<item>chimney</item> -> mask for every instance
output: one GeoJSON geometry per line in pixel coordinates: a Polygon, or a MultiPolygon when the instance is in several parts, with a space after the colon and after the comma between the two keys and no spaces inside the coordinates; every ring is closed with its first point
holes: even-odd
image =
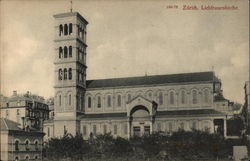
{"type": "Polygon", "coordinates": [[[15,89],[13,92],[13,96],[17,96],[17,91],[15,89]]]}

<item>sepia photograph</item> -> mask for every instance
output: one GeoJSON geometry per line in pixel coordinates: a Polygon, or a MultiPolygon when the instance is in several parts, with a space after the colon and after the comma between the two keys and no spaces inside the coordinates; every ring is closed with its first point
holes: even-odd
{"type": "Polygon", "coordinates": [[[250,161],[250,87],[249,24],[249,0],[116,0],[0,0],[0,136],[0,161],[187,161],[250,161]]]}

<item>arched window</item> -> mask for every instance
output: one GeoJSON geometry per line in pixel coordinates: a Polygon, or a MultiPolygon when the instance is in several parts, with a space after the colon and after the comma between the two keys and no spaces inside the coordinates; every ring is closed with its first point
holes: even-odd
{"type": "Polygon", "coordinates": [[[68,25],[66,24],[64,24],[64,35],[68,35],[68,25]]]}
{"type": "Polygon", "coordinates": [[[68,79],[71,80],[72,78],[72,68],[69,68],[68,75],[68,79]]]}
{"type": "Polygon", "coordinates": [[[162,105],[163,103],[163,93],[161,92],[159,92],[159,105],[162,105]]]}
{"type": "Polygon", "coordinates": [[[29,161],[30,157],[28,155],[25,157],[25,161],[29,161]]]}
{"type": "Polygon", "coordinates": [[[91,108],[91,97],[88,97],[88,108],[91,108]]]}
{"type": "Polygon", "coordinates": [[[193,104],[197,104],[197,92],[198,91],[194,90],[192,92],[192,102],[193,104]]]}
{"type": "Polygon", "coordinates": [[[114,125],[114,135],[117,135],[117,125],[114,125]]]}
{"type": "Polygon", "coordinates": [[[73,30],[72,25],[72,23],[70,23],[69,26],[69,35],[71,35],[73,30]]]}
{"type": "Polygon", "coordinates": [[[173,105],[174,103],[174,92],[172,90],[170,93],[170,104],[173,105]]]}
{"type": "Polygon", "coordinates": [[[204,92],[204,102],[207,103],[209,102],[209,93],[208,89],[205,89],[204,92]]]}
{"type": "Polygon", "coordinates": [[[61,106],[61,95],[59,95],[59,106],[61,106]]]}
{"type": "Polygon", "coordinates": [[[118,95],[117,98],[117,106],[120,107],[121,105],[121,95],[118,95]]]}
{"type": "Polygon", "coordinates": [[[69,46],[69,57],[72,57],[72,46],[69,46]]]}
{"type": "Polygon", "coordinates": [[[59,58],[62,58],[62,54],[63,52],[62,47],[59,47],[59,58]]]}
{"type": "Polygon", "coordinates": [[[65,67],[64,72],[64,80],[68,79],[67,78],[67,69],[65,67]]]}
{"type": "Polygon", "coordinates": [[[64,58],[67,58],[68,51],[66,50],[68,50],[66,46],[64,46],[64,58]]]}
{"type": "Polygon", "coordinates": [[[103,133],[106,134],[107,132],[107,125],[104,125],[103,128],[103,133]]]}
{"type": "Polygon", "coordinates": [[[17,155],[15,158],[15,161],[18,161],[19,159],[17,155]]]}
{"type": "Polygon", "coordinates": [[[62,69],[59,69],[58,74],[58,79],[61,80],[62,80],[62,69]]]}
{"type": "Polygon", "coordinates": [[[48,137],[50,137],[50,128],[48,126],[47,133],[48,137]]]}
{"type": "Polygon", "coordinates": [[[111,107],[111,97],[112,96],[108,95],[107,100],[107,106],[110,107],[111,107]]]}
{"type": "Polygon", "coordinates": [[[71,105],[71,94],[69,94],[68,101],[69,101],[68,104],[71,105]]]}
{"type": "Polygon", "coordinates": [[[35,150],[38,150],[38,141],[35,141],[35,150]]]}
{"type": "Polygon", "coordinates": [[[15,142],[15,151],[18,151],[19,149],[19,141],[17,139],[15,142]]]}
{"type": "Polygon", "coordinates": [[[97,99],[97,107],[100,108],[101,108],[101,96],[98,96],[97,99]]]}
{"type": "Polygon", "coordinates": [[[27,139],[25,142],[25,148],[28,152],[29,148],[29,141],[27,139]]]}
{"type": "Polygon", "coordinates": [[[184,90],[182,91],[181,92],[181,104],[185,104],[186,102],[186,94],[184,90]]]}
{"type": "Polygon", "coordinates": [[[60,37],[63,33],[63,25],[60,25],[59,28],[59,35],[60,37]]]}

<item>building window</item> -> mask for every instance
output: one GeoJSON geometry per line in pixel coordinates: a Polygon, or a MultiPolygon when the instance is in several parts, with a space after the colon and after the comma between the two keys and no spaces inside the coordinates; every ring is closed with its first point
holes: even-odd
{"type": "Polygon", "coordinates": [[[197,104],[197,92],[198,91],[194,90],[192,92],[192,102],[193,104],[197,104]]]}
{"type": "Polygon", "coordinates": [[[97,132],[97,128],[96,125],[93,125],[93,133],[95,136],[97,132]]]}
{"type": "Polygon", "coordinates": [[[126,123],[124,125],[124,134],[128,134],[128,127],[126,123]]]}
{"type": "Polygon", "coordinates": [[[148,92],[148,99],[151,100],[152,100],[152,92],[148,92]]]}
{"type": "Polygon", "coordinates": [[[61,95],[59,95],[59,106],[61,106],[61,95]]]}
{"type": "Polygon", "coordinates": [[[161,131],[161,123],[158,123],[157,126],[157,131],[161,131]]]}
{"type": "Polygon", "coordinates": [[[69,57],[72,57],[72,46],[69,46],[69,57]]]}
{"type": "Polygon", "coordinates": [[[58,74],[58,80],[62,80],[62,74],[63,76],[62,72],[62,69],[59,69],[58,74]]]}
{"type": "Polygon", "coordinates": [[[64,35],[68,35],[68,25],[66,24],[64,24],[64,35]]]}
{"type": "Polygon", "coordinates": [[[67,69],[65,67],[64,72],[64,80],[68,79],[67,78],[67,69]]]}
{"type": "Polygon", "coordinates": [[[59,35],[60,37],[63,33],[63,25],[60,25],[59,28],[59,35]]]}
{"type": "Polygon", "coordinates": [[[161,91],[159,94],[159,104],[162,105],[163,105],[163,93],[161,91]]]}
{"type": "Polygon", "coordinates": [[[97,107],[100,108],[101,108],[101,97],[99,95],[97,98],[97,107]]]}
{"type": "Polygon", "coordinates": [[[72,27],[72,23],[70,23],[69,26],[69,35],[73,34],[72,33],[73,28],[72,27]]]}
{"type": "Polygon", "coordinates": [[[209,92],[207,88],[204,92],[204,102],[207,103],[209,102],[209,92]]]}
{"type": "Polygon", "coordinates": [[[72,80],[72,68],[69,68],[68,75],[69,80],[72,80]]]}
{"type": "Polygon", "coordinates": [[[91,97],[88,97],[88,108],[91,108],[91,97]]]}
{"type": "Polygon", "coordinates": [[[38,160],[38,156],[36,155],[34,158],[34,160],[38,160]]]}
{"type": "Polygon", "coordinates": [[[62,58],[62,54],[63,52],[62,47],[59,47],[59,58],[62,58]]]}
{"type": "Polygon", "coordinates": [[[26,156],[25,159],[25,161],[29,161],[30,157],[28,156],[26,156]]]}
{"type": "Polygon", "coordinates": [[[103,128],[103,133],[106,134],[107,132],[107,125],[104,125],[103,128]]]}
{"type": "Polygon", "coordinates": [[[87,134],[87,128],[84,124],[83,129],[83,135],[86,136],[87,134]]]}
{"type": "Polygon", "coordinates": [[[35,141],[35,150],[38,150],[38,141],[35,141]]]}
{"type": "Polygon", "coordinates": [[[127,100],[128,102],[131,101],[131,94],[128,94],[127,96],[127,100]]]}
{"type": "Polygon", "coordinates": [[[67,58],[68,54],[68,50],[66,46],[64,46],[64,58],[67,58]]]}
{"type": "Polygon", "coordinates": [[[193,121],[192,124],[192,129],[195,129],[193,130],[197,129],[197,125],[195,121],[193,121]]]}
{"type": "Polygon", "coordinates": [[[183,130],[184,130],[184,123],[180,123],[180,129],[183,130]]]}
{"type": "Polygon", "coordinates": [[[114,125],[114,135],[117,135],[117,125],[114,125]]]}
{"type": "Polygon", "coordinates": [[[120,107],[121,105],[121,95],[118,95],[117,98],[117,106],[120,107]]]}
{"type": "Polygon", "coordinates": [[[112,96],[108,95],[107,100],[107,106],[110,107],[111,107],[111,97],[112,96]]]}
{"type": "Polygon", "coordinates": [[[171,122],[169,122],[169,132],[172,132],[173,128],[173,126],[171,122]]]}
{"type": "Polygon", "coordinates": [[[19,141],[17,139],[15,142],[15,151],[19,151],[19,141]]]}
{"type": "Polygon", "coordinates": [[[69,99],[68,97],[69,101],[68,99],[69,102],[69,105],[71,105],[71,94],[69,94],[69,99]]]}
{"type": "Polygon", "coordinates": [[[181,104],[185,104],[186,103],[186,99],[185,96],[186,98],[185,94],[186,95],[185,91],[181,91],[181,104]]]}
{"type": "Polygon", "coordinates": [[[25,142],[25,148],[27,151],[30,150],[29,147],[29,141],[27,139],[25,142]]]}
{"type": "Polygon", "coordinates": [[[174,103],[174,92],[172,90],[170,93],[170,104],[173,105],[174,103]]]}
{"type": "Polygon", "coordinates": [[[48,137],[50,137],[50,128],[48,126],[47,133],[48,137]]]}

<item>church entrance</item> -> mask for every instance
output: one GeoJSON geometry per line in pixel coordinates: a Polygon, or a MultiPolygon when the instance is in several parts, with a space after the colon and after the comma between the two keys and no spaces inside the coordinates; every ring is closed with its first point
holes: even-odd
{"type": "Polygon", "coordinates": [[[133,109],[131,112],[131,129],[131,135],[134,136],[140,136],[147,135],[151,133],[152,123],[150,115],[148,109],[143,106],[138,106],[134,108],[133,109]]]}

